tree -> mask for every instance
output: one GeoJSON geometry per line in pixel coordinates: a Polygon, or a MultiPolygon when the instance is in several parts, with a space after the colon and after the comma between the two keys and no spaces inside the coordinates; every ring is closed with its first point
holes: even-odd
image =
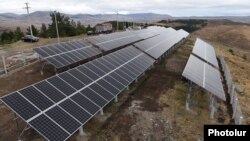
{"type": "Polygon", "coordinates": [[[41,27],[39,36],[45,38],[49,37],[48,36],[48,33],[46,25],[45,25],[43,22],[41,27]]]}
{"type": "Polygon", "coordinates": [[[6,32],[8,31],[4,31],[1,36],[1,44],[9,44],[13,42],[14,40],[14,33],[12,31],[6,32]]]}
{"type": "Polygon", "coordinates": [[[93,31],[93,29],[89,24],[86,29],[86,31],[93,31]]]}
{"type": "Polygon", "coordinates": [[[14,30],[14,34],[15,38],[14,36],[14,41],[17,41],[21,39],[24,35],[25,34],[21,31],[20,27],[17,27],[15,31],[14,30]]]}
{"type": "Polygon", "coordinates": [[[53,23],[49,24],[48,28],[49,36],[53,37],[57,37],[56,29],[55,14],[56,16],[58,28],[59,36],[63,37],[68,36],[72,36],[76,35],[75,28],[74,26],[76,26],[75,22],[73,21],[74,20],[70,21],[69,17],[66,16],[61,14],[58,12],[55,13],[57,14],[52,13],[50,14],[52,22],[53,23]]]}
{"type": "Polygon", "coordinates": [[[78,21],[76,27],[76,33],[77,35],[84,34],[86,31],[86,29],[84,25],[82,25],[80,21],[78,21]]]}
{"type": "MultiPolygon", "coordinates": [[[[39,34],[39,32],[37,28],[33,25],[31,25],[32,31],[34,36],[38,36],[39,34]]],[[[27,30],[26,34],[31,35],[30,30],[30,26],[27,30]]]]}

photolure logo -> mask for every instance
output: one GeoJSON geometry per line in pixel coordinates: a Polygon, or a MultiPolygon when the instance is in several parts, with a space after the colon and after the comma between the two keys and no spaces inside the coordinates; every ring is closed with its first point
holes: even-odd
{"type": "Polygon", "coordinates": [[[234,140],[245,141],[249,141],[250,135],[250,125],[204,125],[204,141],[219,140],[217,139],[224,140],[234,140]]]}
{"type": "Polygon", "coordinates": [[[236,129],[233,131],[229,131],[228,129],[225,131],[219,131],[216,129],[208,129],[208,136],[246,136],[246,132],[248,131],[239,131],[236,129]]]}

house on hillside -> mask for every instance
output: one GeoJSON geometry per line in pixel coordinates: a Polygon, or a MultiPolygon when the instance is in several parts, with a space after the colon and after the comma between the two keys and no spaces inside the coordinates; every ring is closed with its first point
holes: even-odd
{"type": "Polygon", "coordinates": [[[97,24],[95,28],[97,29],[95,30],[97,34],[98,33],[111,33],[112,31],[112,24],[108,22],[103,23],[97,24]]]}

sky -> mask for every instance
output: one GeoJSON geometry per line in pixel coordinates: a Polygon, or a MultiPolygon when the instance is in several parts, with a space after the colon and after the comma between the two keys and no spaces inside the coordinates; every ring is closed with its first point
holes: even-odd
{"type": "Polygon", "coordinates": [[[250,16],[250,0],[0,0],[0,13],[7,13],[26,14],[24,3],[29,1],[30,12],[41,11],[52,11],[56,10],[63,13],[72,14],[81,14],[79,13],[88,14],[109,14],[116,13],[117,11],[121,14],[142,13],[149,13],[168,14],[172,16],[180,17],[185,16],[250,16]]]}

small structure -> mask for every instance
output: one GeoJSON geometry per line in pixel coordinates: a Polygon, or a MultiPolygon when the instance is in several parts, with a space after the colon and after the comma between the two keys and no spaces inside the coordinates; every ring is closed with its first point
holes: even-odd
{"type": "Polygon", "coordinates": [[[96,25],[96,33],[111,33],[112,31],[112,24],[108,22],[104,22],[106,23],[101,23],[96,25]]]}

